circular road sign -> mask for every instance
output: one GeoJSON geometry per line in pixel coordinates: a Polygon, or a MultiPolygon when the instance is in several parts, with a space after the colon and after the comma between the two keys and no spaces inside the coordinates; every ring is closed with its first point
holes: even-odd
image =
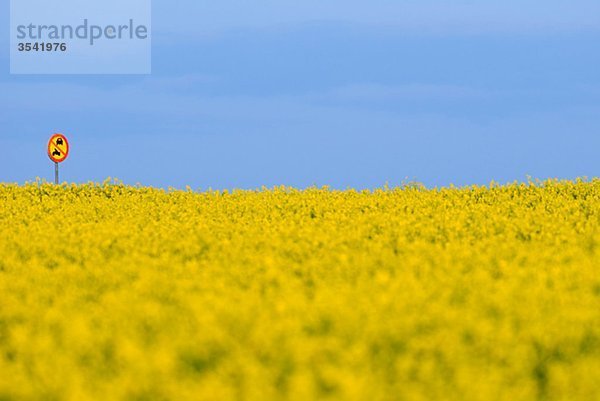
{"type": "Polygon", "coordinates": [[[69,152],[69,144],[67,138],[62,134],[58,133],[51,137],[48,143],[48,155],[51,160],[56,163],[60,163],[66,160],[68,156],[69,152]]]}

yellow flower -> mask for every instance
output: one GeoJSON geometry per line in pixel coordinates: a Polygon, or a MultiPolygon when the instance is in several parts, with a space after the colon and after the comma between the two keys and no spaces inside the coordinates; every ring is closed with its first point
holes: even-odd
{"type": "Polygon", "coordinates": [[[600,400],[600,180],[533,182],[429,190],[417,184],[371,191],[277,188],[254,191],[184,191],[131,187],[110,179],[101,184],[54,186],[39,180],[24,186],[0,185],[0,400],[295,400],[600,400]]]}

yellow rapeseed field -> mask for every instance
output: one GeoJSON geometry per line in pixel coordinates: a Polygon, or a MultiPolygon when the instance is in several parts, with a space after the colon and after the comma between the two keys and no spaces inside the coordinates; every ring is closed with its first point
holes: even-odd
{"type": "Polygon", "coordinates": [[[275,188],[270,190],[221,192],[168,191],[113,183],[57,186],[39,182],[24,185],[0,185],[0,400],[150,400],[197,401],[346,400],[367,401],[390,400],[541,400],[600,401],[600,180],[578,180],[428,190],[417,185],[373,191],[275,188]]]}

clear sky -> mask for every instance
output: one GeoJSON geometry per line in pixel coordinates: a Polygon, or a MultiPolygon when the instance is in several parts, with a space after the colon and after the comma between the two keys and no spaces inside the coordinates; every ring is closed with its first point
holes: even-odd
{"type": "Polygon", "coordinates": [[[600,170],[600,5],[597,0],[546,1],[374,0],[233,1],[159,0],[153,2],[153,74],[146,76],[9,76],[9,1],[0,0],[1,48],[0,61],[0,181],[16,182],[53,177],[53,166],[45,154],[46,141],[53,132],[65,132],[72,142],[72,155],[61,167],[63,179],[74,182],[101,181],[110,175],[127,183],[200,189],[249,188],[278,185],[372,188],[415,180],[430,186],[479,184],[550,177],[597,176],[600,170]]]}

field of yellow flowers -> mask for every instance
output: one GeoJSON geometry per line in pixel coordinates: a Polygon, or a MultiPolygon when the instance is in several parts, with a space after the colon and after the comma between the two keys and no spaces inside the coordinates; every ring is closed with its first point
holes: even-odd
{"type": "Polygon", "coordinates": [[[298,400],[463,400],[467,401],[522,400],[600,400],[600,180],[578,180],[429,190],[416,185],[375,191],[276,188],[271,190],[220,192],[169,191],[114,183],[58,186],[37,182],[23,186],[0,184],[0,400],[195,400],[298,400]]]}

